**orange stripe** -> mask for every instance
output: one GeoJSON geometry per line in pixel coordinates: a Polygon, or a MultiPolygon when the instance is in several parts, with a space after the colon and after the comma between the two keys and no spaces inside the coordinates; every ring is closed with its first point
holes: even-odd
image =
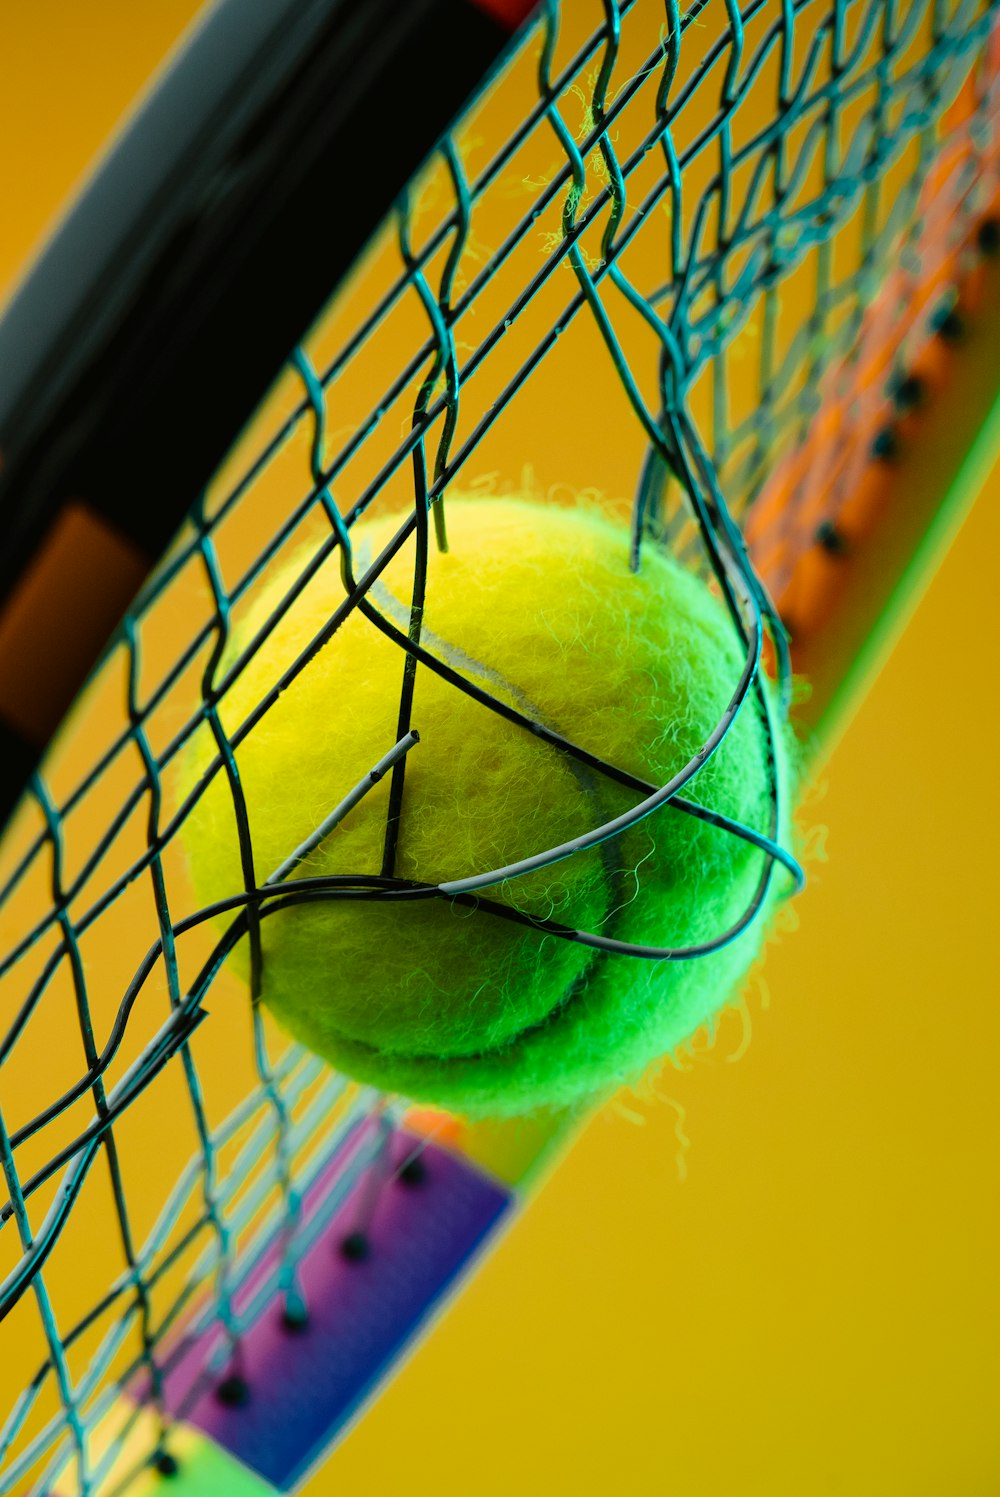
{"type": "MultiPolygon", "coordinates": [[[[1000,68],[1000,27],[993,28],[984,71],[969,78],[941,124],[946,141],[928,172],[921,199],[923,230],[918,246],[919,277],[899,267],[887,280],[865,317],[855,351],[824,377],[825,401],[806,442],[780,462],[746,520],[746,539],[757,568],[798,637],[822,630],[841,589],[844,562],[810,541],[821,521],[835,513],[837,530],[852,551],[880,524],[895,489],[891,465],[872,461],[871,444],[882,428],[892,426],[904,443],[919,437],[920,413],[898,414],[888,389],[895,354],[902,341],[925,321],[944,291],[957,288],[956,310],[967,317],[983,304],[984,266],[973,245],[979,223],[1000,213],[1000,146],[978,151],[969,129],[984,78],[992,85],[1000,68]],[[961,240],[954,233],[954,214],[970,161],[976,163],[982,203],[978,219],[961,240]]],[[[953,379],[960,350],[929,334],[909,359],[906,372],[920,378],[930,400],[953,379]]]]}
{"type": "Polygon", "coordinates": [[[80,502],[70,502],[61,511],[0,614],[0,717],[25,740],[43,749],[55,731],[149,569],[149,560],[100,516],[80,502]]]}

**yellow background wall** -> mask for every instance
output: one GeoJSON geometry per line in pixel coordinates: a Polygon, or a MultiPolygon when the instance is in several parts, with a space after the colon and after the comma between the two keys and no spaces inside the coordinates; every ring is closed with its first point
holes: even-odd
{"type": "MultiPolygon", "coordinates": [[[[829,826],[829,857],[798,904],[801,927],[772,950],[765,972],[770,1004],[750,998],[753,1038],[745,1054],[739,1017],[725,1020],[717,1047],[688,1070],[664,1075],[661,1100],[606,1109],[444,1322],[308,1490],[312,1495],[402,1490],[414,1497],[631,1493],[773,1497],[832,1494],[982,1497],[1000,1491],[997,1400],[1000,1324],[997,1082],[1000,1023],[995,971],[998,714],[994,681],[995,558],[1000,554],[1000,476],[995,474],[866,703],[824,769],[814,816],[829,826]]],[[[108,132],[196,7],[193,0],[7,0],[0,17],[0,289],[7,288],[108,132]]]]}

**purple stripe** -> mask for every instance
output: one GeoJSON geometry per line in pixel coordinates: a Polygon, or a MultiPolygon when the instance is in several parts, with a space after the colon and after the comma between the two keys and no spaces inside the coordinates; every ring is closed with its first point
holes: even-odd
{"type": "MultiPolygon", "coordinates": [[[[372,1391],[512,1204],[513,1196],[461,1158],[399,1129],[389,1144],[389,1159],[366,1234],[369,1252],[363,1261],[348,1261],[340,1250],[345,1237],[356,1230],[372,1177],[367,1174],[300,1263],[300,1281],[310,1311],[307,1327],[292,1332],[283,1325],[280,1306],[271,1302],[243,1339],[241,1371],[248,1388],[248,1402],[236,1408],[221,1401],[215,1388],[203,1386],[203,1369],[222,1339],[216,1326],[185,1348],[166,1376],[166,1404],[282,1491],[290,1488],[319,1457],[372,1391]],[[393,1177],[400,1166],[419,1149],[424,1178],[411,1185],[393,1177]]],[[[272,1245],[237,1300],[245,1303],[277,1265],[278,1246],[272,1245]]],[[[306,1204],[307,1214],[331,1183],[329,1174],[319,1182],[306,1204]]],[[[354,1147],[372,1143],[374,1124],[368,1123],[354,1147]]],[[[337,1175],[344,1167],[343,1157],[335,1165],[337,1175]]]]}

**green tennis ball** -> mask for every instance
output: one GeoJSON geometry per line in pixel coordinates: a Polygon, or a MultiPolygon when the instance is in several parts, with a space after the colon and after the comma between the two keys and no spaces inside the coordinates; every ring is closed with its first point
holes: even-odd
{"type": "MultiPolygon", "coordinates": [[[[306,1046],[357,1079],[469,1115],[502,1115],[575,1100],[638,1077],[650,1061],[684,1042],[723,1005],[762,946],[761,919],[723,950],[690,961],[653,961],[603,952],[439,896],[403,903],[337,898],[283,908],[262,920],[262,999],[280,1023],[306,1046]]],[[[660,787],[696,753],[724,713],[743,669],[745,652],[727,612],[701,581],[650,547],[636,576],[628,569],[628,531],[595,509],[448,496],[448,552],[431,545],[421,645],[477,685],[590,752],[660,787]]],[[[511,864],[602,825],[644,798],[478,703],[424,665],[417,665],[411,720],[421,739],[407,757],[394,872],[399,878],[435,885],[511,864]]],[[[355,609],[239,746],[236,755],[259,885],[280,866],[396,742],[405,652],[355,609]]],[[[647,945],[681,947],[712,939],[743,915],[758,885],[766,854],[730,833],[666,806],[629,831],[595,848],[485,891],[487,897],[565,926],[647,945]]],[[[752,693],[723,743],[683,793],[691,799],[766,834],[771,817],[769,737],[752,693]]],[[[315,576],[226,694],[219,712],[232,734],[345,599],[337,553],[315,576]]],[[[230,786],[219,771],[185,823],[194,888],[206,904],[244,888],[230,786]]],[[[388,776],[366,795],[295,870],[293,877],[381,873],[389,796],[388,776]]],[[[411,537],[369,591],[375,609],[406,632],[416,543],[411,537]]],[[[230,642],[226,661],[234,660],[275,609],[301,570],[301,559],[262,590],[230,642]]],[[[398,530],[401,515],[359,522],[351,532],[355,577],[360,578],[398,530]]],[[[203,727],[183,769],[184,792],[203,774],[217,750],[203,727]]],[[[787,806],[789,769],[784,730],[778,730],[776,752],[781,799],[787,806]]],[[[767,906],[789,880],[778,867],[767,906]]],[[[249,970],[245,940],[232,959],[249,970]]]]}

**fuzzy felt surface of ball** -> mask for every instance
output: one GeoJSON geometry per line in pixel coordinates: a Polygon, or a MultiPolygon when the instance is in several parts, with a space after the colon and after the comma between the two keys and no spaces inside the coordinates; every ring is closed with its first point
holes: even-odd
{"type": "MultiPolygon", "coordinates": [[[[692,960],[654,961],[599,951],[551,931],[509,921],[484,907],[488,899],[563,927],[648,946],[684,947],[712,940],[740,919],[759,885],[767,854],[730,832],[667,806],[597,847],[483,891],[483,899],[388,898],[350,889],[266,912],[260,922],[262,999],[281,1025],[312,1050],[360,1080],[471,1116],[507,1115],[606,1093],[685,1041],[731,997],[761,947],[768,914],[788,878],[776,868],[760,919],[724,948],[692,960]]],[[[446,552],[429,540],[419,646],[476,686],[534,721],[655,787],[667,783],[700,749],[724,713],[745,665],[745,647],[723,605],[703,581],[649,546],[637,574],[630,571],[628,529],[597,508],[508,499],[448,496],[446,552]]],[[[503,868],[604,824],[636,805],[643,796],[498,714],[418,662],[410,720],[421,741],[408,753],[391,869],[384,867],[390,775],[375,785],[294,871],[293,879],[372,875],[432,886],[503,868]]],[[[354,607],[235,749],[258,887],[300,845],[398,740],[405,651],[354,607]]],[[[753,691],[721,744],[682,794],[766,835],[771,831],[773,781],[787,809],[791,779],[788,732],[780,723],[771,741],[753,691]]],[[[308,583],[224,694],[218,711],[231,736],[346,601],[345,583],[336,551],[308,583]]],[[[205,905],[245,889],[231,783],[217,770],[186,821],[183,834],[195,892],[205,905]]],[[[411,535],[366,592],[370,606],[404,635],[410,627],[416,541],[411,535]]],[[[262,587],[230,638],[222,667],[240,658],[302,572],[300,557],[262,587]]],[[[353,576],[362,579],[406,518],[397,514],[361,520],[350,531],[353,576]]],[[[181,775],[184,794],[205,774],[218,750],[205,725],[193,739],[181,775]]],[[[230,960],[247,973],[249,943],[244,937],[230,960]]],[[[787,810],[777,835],[787,843],[787,810]]]]}

